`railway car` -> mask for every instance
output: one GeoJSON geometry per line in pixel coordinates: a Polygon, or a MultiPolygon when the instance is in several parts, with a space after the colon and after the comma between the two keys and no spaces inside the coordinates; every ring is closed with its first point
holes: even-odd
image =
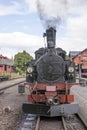
{"type": "Polygon", "coordinates": [[[78,108],[79,110],[78,104],[74,103],[74,95],[70,94],[70,89],[75,82],[75,69],[74,64],[72,61],[68,60],[66,60],[66,53],[63,49],[54,47],[56,46],[56,29],[52,27],[49,27],[44,34],[45,38],[46,36],[47,43],[47,47],[43,48],[41,48],[35,52],[35,60],[33,60],[27,63],[26,66],[26,82],[24,85],[25,87],[29,89],[28,100],[27,102],[24,102],[22,108],[24,113],[37,114],[35,115],[43,116],[47,116],[51,117],[58,116],[64,116],[73,114],[78,113],[78,108]]]}

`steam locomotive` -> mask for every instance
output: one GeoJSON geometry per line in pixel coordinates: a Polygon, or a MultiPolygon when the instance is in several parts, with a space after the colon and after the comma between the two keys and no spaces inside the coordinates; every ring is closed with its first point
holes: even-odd
{"type": "Polygon", "coordinates": [[[66,60],[66,52],[60,48],[55,48],[56,42],[56,30],[52,27],[51,27],[46,30],[46,33],[44,33],[44,37],[46,37],[47,41],[47,47],[43,48],[41,48],[35,52],[35,60],[29,61],[26,65],[26,80],[25,87],[29,89],[28,102],[24,102],[22,108],[25,113],[35,114],[41,116],[48,116],[52,117],[57,116],[64,116],[74,114],[78,112],[78,104],[75,104],[74,101],[74,96],[70,94],[70,89],[75,82],[75,69],[74,64],[72,61],[68,60],[66,60]]]}

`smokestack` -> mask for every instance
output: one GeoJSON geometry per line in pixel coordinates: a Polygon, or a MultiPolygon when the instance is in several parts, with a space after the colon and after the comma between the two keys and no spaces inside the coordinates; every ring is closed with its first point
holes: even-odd
{"type": "Polygon", "coordinates": [[[50,27],[50,28],[46,30],[47,43],[47,47],[50,48],[55,48],[56,40],[56,29],[55,29],[52,27],[50,27]]]}

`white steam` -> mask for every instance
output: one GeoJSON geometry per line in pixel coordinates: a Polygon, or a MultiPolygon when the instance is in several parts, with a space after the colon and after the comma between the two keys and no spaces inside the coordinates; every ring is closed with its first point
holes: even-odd
{"type": "Polygon", "coordinates": [[[42,22],[45,26],[46,28],[52,26],[50,27],[55,27],[55,29],[57,25],[60,24],[61,20],[63,20],[65,17],[67,13],[67,0],[42,0],[44,1],[40,0],[37,0],[37,7],[40,18],[42,22]]]}

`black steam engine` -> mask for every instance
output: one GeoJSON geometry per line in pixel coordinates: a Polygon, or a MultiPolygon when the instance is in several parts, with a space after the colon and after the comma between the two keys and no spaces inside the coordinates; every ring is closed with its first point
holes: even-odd
{"type": "Polygon", "coordinates": [[[41,48],[35,52],[35,60],[33,60],[27,63],[26,66],[26,80],[25,87],[29,89],[28,102],[23,104],[23,110],[25,113],[38,114],[36,115],[47,116],[57,116],[69,114],[73,114],[78,112],[78,105],[76,104],[72,104],[73,101],[74,103],[74,96],[70,94],[70,89],[75,82],[75,73],[74,64],[72,61],[68,60],[66,60],[66,52],[60,48],[55,48],[56,43],[56,31],[54,28],[50,27],[50,28],[46,30],[46,33],[44,33],[44,37],[46,37],[47,41],[47,47],[43,48],[41,48]],[[72,108],[73,106],[73,110],[72,108]]]}

